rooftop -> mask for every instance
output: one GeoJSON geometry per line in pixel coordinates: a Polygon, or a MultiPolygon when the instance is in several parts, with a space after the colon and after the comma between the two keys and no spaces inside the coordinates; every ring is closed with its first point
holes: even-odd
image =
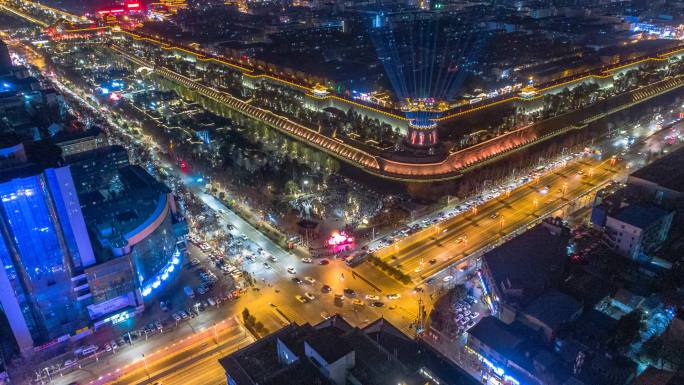
{"type": "Polygon", "coordinates": [[[335,362],[353,351],[353,347],[338,334],[329,328],[327,329],[323,329],[312,335],[306,339],[306,342],[329,363],[335,362]]]}
{"type": "Polygon", "coordinates": [[[364,385],[404,383],[408,385],[424,385],[426,381],[419,369],[427,370],[440,378],[440,383],[451,385],[473,385],[477,383],[428,347],[406,336],[384,319],[373,322],[363,329],[352,327],[338,314],[316,325],[301,325],[292,324],[230,355],[218,360],[237,385],[250,384],[307,384],[305,385],[330,383],[309,360],[304,354],[304,344],[307,343],[329,362],[333,362],[344,355],[353,351],[355,355],[355,365],[349,370],[348,374],[364,385]],[[278,339],[299,358],[292,363],[286,366],[278,360],[277,345],[278,339]]]}
{"type": "Polygon", "coordinates": [[[525,313],[539,320],[552,329],[556,330],[564,323],[571,320],[573,316],[582,309],[582,304],[571,297],[556,290],[552,290],[547,292],[531,302],[525,309],[525,313]]]}
{"type": "Polygon", "coordinates": [[[637,178],[645,180],[674,191],[680,192],[684,192],[684,168],[681,167],[684,162],[684,148],[679,149],[632,173],[631,176],[637,178]]]}
{"type": "Polygon", "coordinates": [[[642,229],[648,227],[653,223],[670,213],[656,206],[644,206],[636,204],[631,204],[622,208],[613,216],[618,220],[631,225],[642,229]]]}
{"type": "Polygon", "coordinates": [[[493,284],[498,285],[500,293],[505,293],[505,288],[521,290],[521,299],[529,300],[535,298],[560,281],[562,277],[567,259],[567,248],[570,237],[568,229],[561,225],[544,222],[525,232],[519,236],[488,252],[484,256],[484,261],[492,276],[493,284]]]}
{"type": "Polygon", "coordinates": [[[164,209],[166,202],[165,198],[169,191],[168,187],[158,181],[139,166],[125,166],[119,170],[119,177],[124,187],[122,191],[101,191],[95,194],[85,194],[81,199],[84,216],[89,225],[97,229],[101,236],[107,238],[111,236],[125,235],[145,226],[148,222],[157,218],[156,213],[164,209]]]}
{"type": "Polygon", "coordinates": [[[496,351],[501,355],[509,357],[513,355],[518,347],[524,340],[509,330],[509,326],[494,316],[488,316],[483,318],[474,326],[468,330],[468,334],[478,340],[485,345],[496,351]]]}

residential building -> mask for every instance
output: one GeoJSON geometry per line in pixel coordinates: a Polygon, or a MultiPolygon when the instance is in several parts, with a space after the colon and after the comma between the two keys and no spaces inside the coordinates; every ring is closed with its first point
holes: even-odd
{"type": "Polygon", "coordinates": [[[627,182],[628,185],[636,187],[648,201],[667,208],[672,208],[676,206],[677,201],[681,200],[684,196],[684,170],[681,165],[684,164],[684,148],[680,148],[642,168],[629,175],[627,182]]]}
{"type": "Polygon", "coordinates": [[[103,145],[104,141],[104,136],[102,130],[98,127],[93,127],[87,130],[80,130],[76,132],[61,131],[53,136],[53,140],[62,150],[62,155],[66,157],[86,151],[93,150],[103,145]]]}
{"type": "Polygon", "coordinates": [[[608,245],[621,255],[637,261],[647,261],[652,258],[652,254],[666,239],[673,220],[674,212],[665,210],[656,206],[648,206],[637,204],[630,204],[607,216],[605,224],[605,236],[608,245]]]}

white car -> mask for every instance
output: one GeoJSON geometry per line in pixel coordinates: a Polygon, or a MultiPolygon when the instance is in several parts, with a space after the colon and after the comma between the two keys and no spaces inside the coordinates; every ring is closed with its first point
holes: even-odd
{"type": "Polygon", "coordinates": [[[296,270],[295,268],[290,266],[290,267],[287,268],[287,272],[291,274],[296,274],[296,270]]]}
{"type": "Polygon", "coordinates": [[[448,282],[452,280],[453,278],[453,276],[449,275],[442,278],[443,282],[448,282]]]}
{"type": "Polygon", "coordinates": [[[316,298],[312,293],[308,292],[307,292],[303,295],[309,300],[315,300],[316,298]]]}
{"type": "Polygon", "coordinates": [[[314,284],[316,281],[313,277],[307,276],[303,279],[310,284],[314,284]]]}
{"type": "Polygon", "coordinates": [[[269,260],[273,262],[277,262],[278,260],[275,256],[271,255],[269,258],[269,260]]]}
{"type": "Polygon", "coordinates": [[[310,258],[303,258],[301,259],[302,263],[312,263],[312,259],[310,258]]]}
{"type": "Polygon", "coordinates": [[[380,296],[368,294],[365,296],[366,300],[374,301],[378,301],[380,300],[380,296]]]}
{"type": "Polygon", "coordinates": [[[385,297],[388,297],[386,298],[391,300],[398,299],[402,296],[399,294],[395,293],[393,294],[389,294],[385,297]]]}

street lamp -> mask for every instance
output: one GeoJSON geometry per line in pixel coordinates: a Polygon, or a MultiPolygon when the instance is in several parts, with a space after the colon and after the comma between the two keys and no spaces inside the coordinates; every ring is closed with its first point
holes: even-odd
{"type": "Polygon", "coordinates": [[[145,371],[148,378],[149,379],[150,379],[150,375],[148,369],[148,367],[145,355],[143,354],[141,354],[143,359],[145,371]]]}
{"type": "Polygon", "coordinates": [[[503,216],[501,216],[500,221],[500,231],[503,232],[504,224],[505,224],[505,220],[503,216]]]}
{"type": "Polygon", "coordinates": [[[218,346],[219,342],[217,331],[217,326],[215,321],[213,324],[213,330],[214,336],[216,340],[216,343],[218,346]]]}

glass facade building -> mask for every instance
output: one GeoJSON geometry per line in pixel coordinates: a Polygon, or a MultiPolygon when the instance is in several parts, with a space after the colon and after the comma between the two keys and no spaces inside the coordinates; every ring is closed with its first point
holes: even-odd
{"type": "Polygon", "coordinates": [[[71,175],[68,166],[36,172],[25,169],[21,173],[0,179],[0,230],[2,237],[0,244],[0,260],[4,267],[0,273],[0,305],[7,318],[20,350],[25,351],[32,347],[70,333],[87,324],[87,313],[76,298],[71,279],[95,261],[71,175]]]}

